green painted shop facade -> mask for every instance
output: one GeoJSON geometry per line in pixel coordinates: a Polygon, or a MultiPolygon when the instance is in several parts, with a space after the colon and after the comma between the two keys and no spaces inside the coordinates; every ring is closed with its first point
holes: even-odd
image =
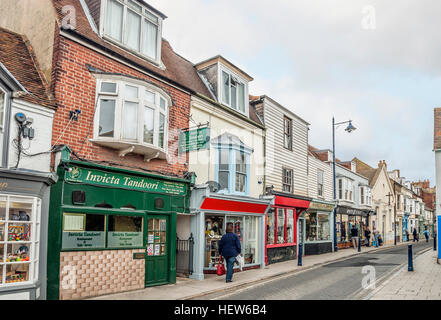
{"type": "MultiPolygon", "coordinates": [[[[125,268],[130,268],[130,264],[136,264],[144,277],[143,287],[172,283],[176,283],[176,225],[177,213],[189,213],[190,180],[157,175],[99,165],[94,163],[71,160],[63,155],[57,171],[59,179],[58,183],[54,184],[51,190],[48,245],[48,299],[56,300],[62,298],[59,293],[71,284],[72,291],[80,290],[75,282],[88,277],[93,261],[87,262],[86,268],[77,262],[93,252],[102,257],[113,257],[110,253],[129,252],[130,258],[123,261],[125,268]],[[71,256],[76,264],[71,268],[63,262],[71,256]]],[[[108,259],[103,261],[106,265],[98,270],[106,270],[108,274],[119,274],[118,270],[112,270],[113,263],[121,269],[121,259],[113,261],[108,259]]],[[[98,274],[92,274],[95,282],[98,274]]]]}

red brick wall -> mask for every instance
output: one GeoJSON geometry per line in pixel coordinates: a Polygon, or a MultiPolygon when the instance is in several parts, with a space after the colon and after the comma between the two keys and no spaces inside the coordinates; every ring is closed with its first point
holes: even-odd
{"type": "Polygon", "coordinates": [[[153,78],[147,76],[131,68],[61,36],[56,31],[52,88],[58,105],[58,109],[54,117],[53,138],[52,143],[66,144],[82,158],[90,160],[101,160],[110,161],[124,166],[139,167],[160,172],[164,174],[174,174],[182,176],[183,172],[187,170],[185,163],[189,162],[186,154],[178,156],[177,147],[178,143],[177,129],[187,128],[190,109],[190,95],[153,78]],[[147,80],[156,84],[170,94],[175,104],[169,110],[169,148],[170,164],[165,160],[153,160],[146,164],[142,155],[129,154],[124,157],[119,157],[118,151],[92,144],[87,140],[93,138],[93,121],[95,102],[96,80],[87,68],[86,64],[90,65],[106,72],[120,73],[147,80]],[[76,109],[82,109],[78,121],[73,121],[59,140],[59,138],[69,121],[69,112],[76,109]],[[91,125],[90,134],[84,145],[83,149],[79,152],[91,125]]]}

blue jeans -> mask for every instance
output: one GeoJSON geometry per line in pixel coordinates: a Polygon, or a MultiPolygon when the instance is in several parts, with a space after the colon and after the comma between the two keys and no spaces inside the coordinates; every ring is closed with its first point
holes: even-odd
{"type": "Polygon", "coordinates": [[[231,281],[233,276],[233,269],[234,263],[236,259],[236,257],[224,257],[226,261],[226,281],[231,281]]]}

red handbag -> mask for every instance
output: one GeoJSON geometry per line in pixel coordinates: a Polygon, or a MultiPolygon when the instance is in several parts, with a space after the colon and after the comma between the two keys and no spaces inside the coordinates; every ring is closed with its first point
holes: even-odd
{"type": "Polygon", "coordinates": [[[217,267],[217,275],[220,276],[224,275],[226,272],[224,264],[221,256],[220,255],[219,260],[217,267]]]}

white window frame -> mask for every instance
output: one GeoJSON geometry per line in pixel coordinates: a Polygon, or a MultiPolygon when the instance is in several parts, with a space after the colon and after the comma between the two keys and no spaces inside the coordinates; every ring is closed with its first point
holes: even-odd
{"type": "Polygon", "coordinates": [[[107,14],[107,8],[109,0],[103,0],[101,8],[100,31],[100,35],[105,39],[124,48],[124,49],[142,57],[153,63],[159,65],[161,61],[162,28],[162,24],[163,20],[160,16],[139,3],[135,3],[142,8],[142,13],[137,12],[129,7],[129,0],[114,0],[123,5],[122,37],[120,41],[111,37],[111,36],[106,34],[105,26],[106,22],[107,14]],[[131,10],[135,12],[141,16],[141,23],[140,46],[140,51],[131,48],[124,44],[125,40],[125,31],[127,18],[127,10],[131,10]],[[144,19],[157,26],[157,30],[156,59],[147,55],[142,52],[143,48],[144,34],[144,19]],[[152,17],[157,18],[156,22],[152,17]]]}
{"type": "Polygon", "coordinates": [[[294,171],[292,168],[282,167],[282,191],[285,192],[290,193],[294,193],[294,171]],[[286,172],[287,173],[291,173],[291,178],[290,176],[291,183],[289,184],[285,183],[285,177],[287,177],[283,174],[286,172]],[[285,190],[285,186],[289,186],[290,191],[285,190]]]}
{"type": "Polygon", "coordinates": [[[324,198],[324,171],[320,169],[317,169],[317,193],[318,197],[324,198]],[[320,190],[319,186],[321,185],[321,193],[319,192],[320,190]],[[320,175],[321,177],[321,184],[320,181],[320,175]]]}
{"type": "Polygon", "coordinates": [[[218,90],[219,102],[240,113],[248,116],[249,109],[248,88],[248,82],[246,81],[240,76],[223,65],[219,63],[218,79],[218,90]],[[244,109],[242,112],[239,108],[238,89],[237,90],[237,96],[236,94],[237,99],[236,108],[232,107],[231,102],[231,77],[235,77],[238,81],[237,82],[244,85],[244,109]],[[223,84],[223,71],[229,75],[229,101],[227,102],[224,101],[223,84]]]}
{"type": "Polygon", "coordinates": [[[97,80],[97,95],[96,93],[97,108],[94,120],[94,130],[93,141],[116,142],[122,142],[140,145],[151,148],[158,149],[165,153],[168,153],[169,112],[172,105],[172,101],[168,94],[162,89],[144,81],[140,80],[131,79],[120,77],[110,77],[97,80]],[[114,137],[99,137],[99,124],[101,104],[100,99],[115,100],[114,137]],[[137,140],[123,139],[123,123],[124,101],[138,101],[137,124],[137,140]],[[153,123],[154,125],[153,144],[144,142],[144,110],[145,106],[154,109],[154,118],[153,123]],[[101,94],[101,82],[117,83],[117,93],[107,93],[101,94]],[[159,146],[159,119],[161,113],[165,116],[164,133],[164,142],[163,146],[159,146]],[[138,87],[138,99],[136,100],[125,98],[126,86],[138,87]],[[146,91],[149,91],[155,94],[155,100],[154,104],[148,101],[146,91]],[[161,98],[166,102],[165,110],[161,109],[160,104],[161,98]]]}
{"type": "Polygon", "coordinates": [[[41,207],[41,199],[36,197],[15,195],[11,194],[0,194],[0,200],[2,201],[6,198],[6,214],[4,228],[4,241],[0,241],[0,244],[3,244],[4,248],[3,254],[3,258],[0,262],[0,274],[0,288],[19,286],[35,283],[39,280],[39,265],[40,243],[41,207]],[[28,203],[32,203],[31,221],[13,221],[9,219],[9,211],[11,199],[28,203]],[[31,239],[28,241],[8,241],[8,227],[10,223],[21,224],[31,224],[31,239]],[[11,262],[6,262],[7,254],[7,246],[11,244],[30,244],[29,253],[29,261],[11,262]],[[6,271],[8,265],[18,265],[20,264],[25,264],[29,265],[28,281],[17,282],[13,283],[6,283],[6,271]]]}
{"type": "Polygon", "coordinates": [[[0,118],[0,130],[3,131],[5,122],[6,110],[6,106],[7,96],[8,98],[7,92],[0,87],[0,94],[3,93],[4,97],[3,106],[0,106],[1,109],[1,107],[3,108],[2,113],[2,118],[0,118]]]}

